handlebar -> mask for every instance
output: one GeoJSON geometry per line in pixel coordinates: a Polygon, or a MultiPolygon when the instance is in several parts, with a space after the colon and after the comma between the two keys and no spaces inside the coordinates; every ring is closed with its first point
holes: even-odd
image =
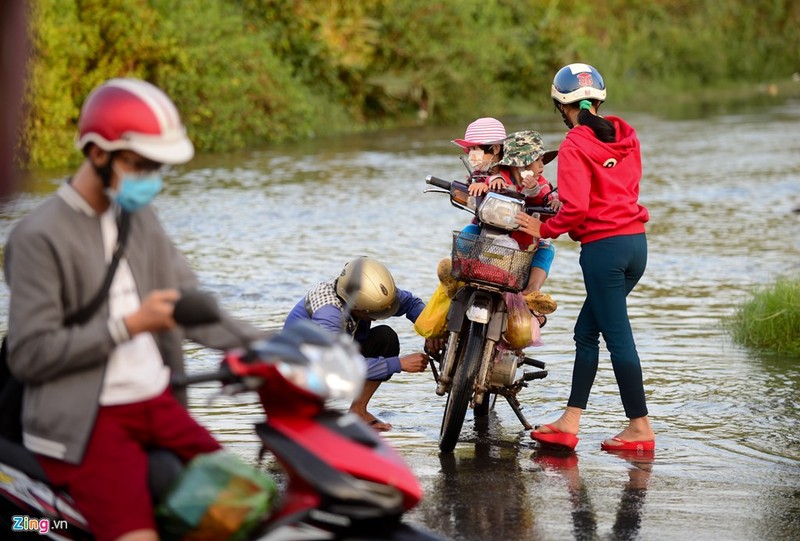
{"type": "Polygon", "coordinates": [[[430,184],[437,187],[447,190],[450,190],[451,186],[451,182],[445,180],[431,175],[426,177],[426,183],[430,184]]]}
{"type": "Polygon", "coordinates": [[[533,206],[525,206],[525,212],[530,215],[534,213],[537,213],[541,215],[550,216],[554,216],[558,212],[549,207],[533,206]]]}
{"type": "MultiPolygon", "coordinates": [[[[426,178],[426,183],[445,190],[451,193],[451,202],[453,199],[453,183],[429,174],[426,178]]],[[[535,213],[548,217],[556,215],[558,212],[547,206],[530,206],[526,205],[524,210],[527,214],[531,215],[535,213]]],[[[502,194],[522,200],[525,197],[514,190],[508,190],[502,194]]],[[[465,201],[458,201],[461,205],[455,205],[460,208],[464,208],[465,201]]],[[[462,185],[459,183],[455,183],[464,189],[466,189],[466,185],[462,185]]]]}
{"type": "Polygon", "coordinates": [[[173,374],[170,380],[172,387],[181,388],[199,383],[212,382],[223,382],[228,381],[232,378],[233,374],[227,365],[222,365],[219,370],[211,372],[206,372],[192,375],[184,374],[173,374]]]}

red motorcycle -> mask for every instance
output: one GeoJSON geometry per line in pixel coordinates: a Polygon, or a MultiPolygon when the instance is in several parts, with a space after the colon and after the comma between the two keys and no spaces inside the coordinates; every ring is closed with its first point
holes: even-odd
{"type": "MultiPolygon", "coordinates": [[[[403,515],[422,499],[422,487],[399,454],[357,416],[326,408],[327,399],[351,399],[360,391],[365,375],[364,362],[352,340],[344,334],[336,336],[310,323],[298,323],[272,338],[226,354],[218,371],[172,378],[174,387],[212,381],[222,382],[225,393],[257,392],[267,419],[254,427],[264,450],[271,452],[287,473],[287,485],[276,508],[263,518],[247,538],[261,541],[294,540],[370,539],[375,540],[441,540],[442,538],[402,521],[403,515]]],[[[54,539],[93,539],[84,519],[74,507],[69,496],[51,486],[34,457],[23,446],[0,439],[0,518],[5,529],[11,523],[11,531],[33,531],[54,539]]],[[[175,309],[175,318],[182,326],[218,322],[218,311],[214,299],[198,291],[184,294],[175,309]]],[[[179,459],[163,450],[151,455],[151,489],[156,500],[163,496],[182,470],[179,459]]]]}

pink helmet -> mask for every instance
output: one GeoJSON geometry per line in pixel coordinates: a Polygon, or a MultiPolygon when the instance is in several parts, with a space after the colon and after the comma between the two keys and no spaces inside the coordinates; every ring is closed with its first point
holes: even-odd
{"type": "Polygon", "coordinates": [[[464,139],[458,139],[451,141],[466,151],[471,146],[475,146],[493,144],[501,144],[506,137],[506,131],[504,125],[497,119],[490,117],[479,118],[468,125],[465,134],[464,139]]]}
{"type": "Polygon", "coordinates": [[[84,103],[78,125],[79,133],[76,145],[81,151],[89,143],[94,143],[105,151],[128,150],[155,162],[165,164],[178,164],[188,162],[194,156],[194,148],[187,136],[176,107],[167,95],[157,87],[145,81],[127,78],[110,79],[93,90],[84,103]]]}

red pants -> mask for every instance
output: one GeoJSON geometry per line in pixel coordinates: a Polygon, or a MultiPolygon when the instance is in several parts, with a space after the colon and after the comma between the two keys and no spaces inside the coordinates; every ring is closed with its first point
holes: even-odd
{"type": "Polygon", "coordinates": [[[78,466],[38,454],[38,460],[54,485],[65,487],[88,522],[93,533],[98,541],[111,541],[126,533],[142,529],[156,529],[152,503],[147,480],[148,465],[147,448],[156,447],[171,450],[186,463],[197,454],[212,452],[221,449],[219,443],[189,415],[188,411],[167,390],[164,394],[144,402],[111,406],[101,406],[82,462],[78,466]]]}

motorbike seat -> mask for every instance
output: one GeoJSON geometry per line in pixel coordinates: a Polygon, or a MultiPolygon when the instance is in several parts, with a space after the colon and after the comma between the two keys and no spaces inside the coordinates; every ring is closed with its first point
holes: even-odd
{"type": "Polygon", "coordinates": [[[182,474],[184,470],[184,466],[180,459],[171,451],[164,449],[151,449],[148,453],[148,482],[150,490],[154,503],[161,502],[167,495],[172,487],[182,474]]]}
{"type": "Polygon", "coordinates": [[[22,444],[0,437],[0,455],[3,463],[25,474],[29,477],[41,481],[48,482],[47,476],[32,452],[25,448],[22,444]]]}
{"type": "MultiPolygon", "coordinates": [[[[166,496],[170,489],[182,474],[184,467],[179,458],[173,453],[164,449],[153,449],[148,452],[148,480],[151,493],[154,502],[159,502],[166,496]]],[[[49,479],[33,453],[22,445],[4,438],[0,437],[0,456],[3,463],[23,473],[32,479],[49,483],[49,479]]]]}

